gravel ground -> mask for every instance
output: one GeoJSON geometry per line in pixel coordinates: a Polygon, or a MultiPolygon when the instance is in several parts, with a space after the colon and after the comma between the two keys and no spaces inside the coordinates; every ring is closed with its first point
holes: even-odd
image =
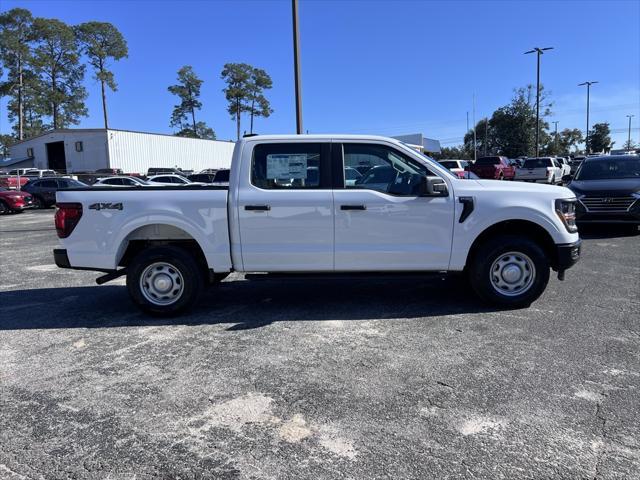
{"type": "Polygon", "coordinates": [[[57,243],[50,210],[0,217],[0,478],[210,478],[214,479],[459,478],[640,478],[640,236],[609,229],[586,231],[582,261],[568,273],[565,283],[552,278],[546,294],[529,309],[500,312],[481,306],[456,279],[423,276],[292,280],[264,275],[232,276],[209,293],[192,315],[170,320],[155,321],[134,310],[121,280],[98,287],[93,272],[63,271],[53,266],[51,251],[57,243]]]}

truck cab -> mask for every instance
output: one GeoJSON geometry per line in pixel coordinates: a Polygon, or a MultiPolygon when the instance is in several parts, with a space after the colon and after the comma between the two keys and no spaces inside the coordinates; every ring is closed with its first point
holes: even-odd
{"type": "Polygon", "coordinates": [[[133,301],[147,312],[159,315],[179,314],[194,304],[206,282],[215,282],[230,272],[466,272],[476,291],[485,301],[510,307],[527,306],[544,291],[552,268],[562,275],[580,256],[580,243],[574,221],[575,196],[566,188],[510,182],[459,179],[441,165],[397,140],[384,137],[337,135],[252,136],[236,143],[228,187],[204,185],[131,189],[93,188],[59,192],[56,223],[63,246],[54,253],[58,266],[105,271],[104,281],[125,274],[133,301]],[[353,169],[362,174],[353,182],[348,177],[353,169]]]}

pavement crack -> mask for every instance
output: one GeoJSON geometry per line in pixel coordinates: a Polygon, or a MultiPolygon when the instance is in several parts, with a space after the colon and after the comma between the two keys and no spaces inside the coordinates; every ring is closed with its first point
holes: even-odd
{"type": "MultiPolygon", "coordinates": [[[[607,420],[602,411],[602,401],[598,401],[596,404],[595,418],[600,424],[600,435],[602,438],[602,445],[598,449],[596,461],[594,469],[594,475],[591,480],[596,480],[600,478],[601,472],[602,464],[608,453],[608,438],[606,428],[607,420]]],[[[604,392],[600,395],[604,398],[606,398],[608,393],[604,392]]]]}

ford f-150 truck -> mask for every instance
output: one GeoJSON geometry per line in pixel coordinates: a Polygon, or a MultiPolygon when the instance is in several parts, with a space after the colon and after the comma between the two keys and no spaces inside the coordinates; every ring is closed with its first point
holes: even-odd
{"type": "Polygon", "coordinates": [[[485,301],[509,307],[526,307],[543,293],[553,268],[562,280],[565,271],[580,257],[580,241],[575,222],[575,194],[563,187],[485,180],[459,179],[442,166],[402,142],[386,137],[335,135],[252,136],[238,141],[233,154],[229,186],[163,186],[143,188],[81,188],[57,192],[56,228],[62,247],[53,251],[58,267],[105,272],[98,284],[126,274],[129,293],[135,303],[149,314],[174,315],[193,306],[207,283],[214,283],[232,272],[465,272],[478,295],[485,301]],[[365,162],[374,170],[384,172],[370,181],[346,182],[344,172],[365,162]]]}

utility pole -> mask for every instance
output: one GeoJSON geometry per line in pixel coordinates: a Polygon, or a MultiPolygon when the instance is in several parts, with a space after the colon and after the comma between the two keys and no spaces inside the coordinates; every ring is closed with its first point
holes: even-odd
{"type": "Polygon", "coordinates": [[[630,150],[631,150],[631,120],[635,115],[631,114],[633,115],[627,115],[625,116],[629,119],[628,126],[628,136],[627,149],[630,150]]]}
{"type": "Polygon", "coordinates": [[[469,113],[467,110],[466,115],[466,127],[465,136],[467,132],[468,134],[469,128],[469,113]]]}
{"type": "Polygon", "coordinates": [[[558,125],[559,121],[553,121],[552,123],[554,124],[555,128],[554,138],[554,142],[556,146],[556,150],[557,149],[558,143],[558,125]]]}
{"type": "Polygon", "coordinates": [[[472,117],[473,125],[473,139],[474,159],[474,164],[477,159],[477,142],[476,131],[475,110],[475,92],[473,95],[473,113],[472,117]]]}
{"type": "Polygon", "coordinates": [[[293,36],[294,64],[295,90],[296,114],[296,130],[297,134],[302,134],[303,132],[302,112],[301,85],[300,67],[299,44],[298,15],[298,0],[292,0],[293,36]]]}
{"type": "Polygon", "coordinates": [[[587,86],[587,98],[586,121],[586,125],[585,148],[585,155],[588,155],[590,153],[589,138],[589,121],[590,99],[590,86],[593,84],[600,83],[597,81],[590,81],[584,82],[577,86],[587,86]]]}
{"type": "Polygon", "coordinates": [[[536,125],[535,144],[536,142],[535,150],[535,154],[536,158],[539,157],[539,128],[540,124],[539,119],[540,93],[540,58],[544,51],[552,50],[554,47],[550,47],[540,48],[536,47],[529,51],[525,52],[525,54],[537,53],[537,73],[536,106],[536,125]]]}

